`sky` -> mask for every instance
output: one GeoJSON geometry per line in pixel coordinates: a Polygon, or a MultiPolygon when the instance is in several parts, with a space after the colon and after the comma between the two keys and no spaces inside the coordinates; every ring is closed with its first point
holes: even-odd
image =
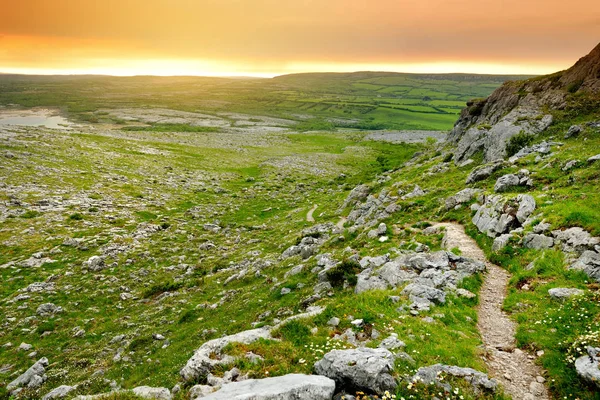
{"type": "Polygon", "coordinates": [[[40,74],[182,75],[233,76],[265,76],[302,72],[348,72],[361,70],[407,72],[455,72],[509,74],[542,74],[566,69],[600,42],[600,1],[594,0],[277,0],[0,0],[0,72],[40,74]]]}

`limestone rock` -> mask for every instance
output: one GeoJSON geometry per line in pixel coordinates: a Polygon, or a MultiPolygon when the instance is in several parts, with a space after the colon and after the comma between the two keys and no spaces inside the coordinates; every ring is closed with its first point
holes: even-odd
{"type": "Polygon", "coordinates": [[[25,372],[7,385],[6,389],[11,392],[18,388],[23,388],[25,387],[33,389],[37,389],[46,381],[47,377],[44,368],[48,366],[48,359],[44,357],[39,360],[34,364],[25,372]]]}
{"type": "Polygon", "coordinates": [[[524,247],[532,249],[546,249],[551,248],[554,244],[554,239],[545,235],[532,233],[528,233],[523,239],[523,243],[524,247]]]}
{"type": "Polygon", "coordinates": [[[77,386],[72,386],[62,385],[54,389],[42,397],[42,400],[48,400],[59,399],[67,397],[71,392],[77,388],[77,386]]]}
{"type": "Polygon", "coordinates": [[[171,400],[172,397],[169,389],[165,388],[159,387],[140,386],[133,389],[132,390],[133,393],[138,396],[145,399],[158,400],[171,400]]]}
{"type": "Polygon", "coordinates": [[[548,290],[549,295],[554,299],[558,300],[562,300],[567,299],[574,296],[580,296],[584,294],[584,291],[580,289],[572,288],[554,288],[548,290]]]}
{"type": "Polygon", "coordinates": [[[250,379],[239,382],[230,383],[223,386],[216,392],[207,395],[202,399],[211,400],[302,400],[306,399],[317,400],[331,400],[335,391],[335,381],[324,376],[296,374],[289,374],[284,376],[261,379],[250,379]]]}
{"type": "Polygon", "coordinates": [[[317,374],[327,376],[335,381],[338,390],[343,389],[347,391],[356,390],[362,390],[382,394],[387,390],[394,390],[397,385],[395,380],[391,374],[393,370],[394,358],[393,354],[386,349],[380,348],[375,349],[367,348],[356,348],[358,349],[340,350],[333,350],[324,355],[324,357],[316,363],[314,367],[317,374]]]}
{"type": "Polygon", "coordinates": [[[450,386],[446,383],[441,382],[439,379],[439,374],[444,373],[456,377],[463,378],[472,385],[474,389],[490,392],[495,392],[498,387],[498,383],[494,379],[490,379],[487,375],[471,368],[463,368],[455,366],[451,366],[440,364],[436,364],[434,365],[420,368],[414,376],[413,380],[417,379],[425,384],[429,384],[434,383],[449,390],[450,386]]]}
{"type": "Polygon", "coordinates": [[[588,347],[588,355],[580,357],[575,361],[575,368],[578,375],[582,378],[595,386],[600,390],[600,372],[599,365],[600,359],[597,354],[600,353],[600,348],[596,348],[588,347]]]}

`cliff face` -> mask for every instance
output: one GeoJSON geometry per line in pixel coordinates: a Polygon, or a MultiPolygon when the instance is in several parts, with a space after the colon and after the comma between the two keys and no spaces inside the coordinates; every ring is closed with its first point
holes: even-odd
{"type": "Polygon", "coordinates": [[[600,43],[591,53],[581,59],[570,69],[550,75],[519,82],[507,82],[495,91],[486,99],[474,100],[466,105],[447,140],[456,145],[455,162],[462,162],[482,150],[484,154],[484,160],[488,162],[506,157],[506,145],[512,136],[522,133],[534,135],[543,131],[552,123],[552,116],[542,111],[547,108],[562,110],[567,106],[569,95],[576,92],[585,92],[595,95],[600,94],[600,43]]]}

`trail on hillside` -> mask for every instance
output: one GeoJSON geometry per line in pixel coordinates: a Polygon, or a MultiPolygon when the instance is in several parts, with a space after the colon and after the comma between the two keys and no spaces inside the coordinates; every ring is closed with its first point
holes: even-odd
{"type": "Polygon", "coordinates": [[[306,216],[306,221],[309,222],[315,222],[315,220],[313,216],[314,211],[318,208],[318,205],[316,203],[308,212],[306,216]]]}
{"type": "Polygon", "coordinates": [[[506,393],[510,395],[515,400],[526,400],[549,399],[547,390],[543,383],[542,369],[533,363],[534,357],[514,347],[516,327],[512,320],[501,310],[506,294],[510,274],[503,269],[487,261],[485,255],[474,240],[467,235],[461,225],[449,223],[445,223],[437,225],[445,227],[446,233],[444,240],[444,246],[448,249],[459,248],[463,256],[485,262],[487,271],[484,282],[479,294],[478,327],[485,349],[485,361],[488,367],[490,375],[501,383],[506,393]]]}

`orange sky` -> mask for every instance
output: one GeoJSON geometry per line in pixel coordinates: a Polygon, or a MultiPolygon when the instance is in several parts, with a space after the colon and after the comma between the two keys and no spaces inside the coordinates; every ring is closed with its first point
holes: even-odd
{"type": "Polygon", "coordinates": [[[415,72],[546,73],[566,68],[588,52],[600,41],[600,1],[596,0],[369,0],[0,0],[0,72],[23,73],[102,73],[122,75],[142,74],[239,75],[269,76],[290,72],[380,70],[415,72]]]}

